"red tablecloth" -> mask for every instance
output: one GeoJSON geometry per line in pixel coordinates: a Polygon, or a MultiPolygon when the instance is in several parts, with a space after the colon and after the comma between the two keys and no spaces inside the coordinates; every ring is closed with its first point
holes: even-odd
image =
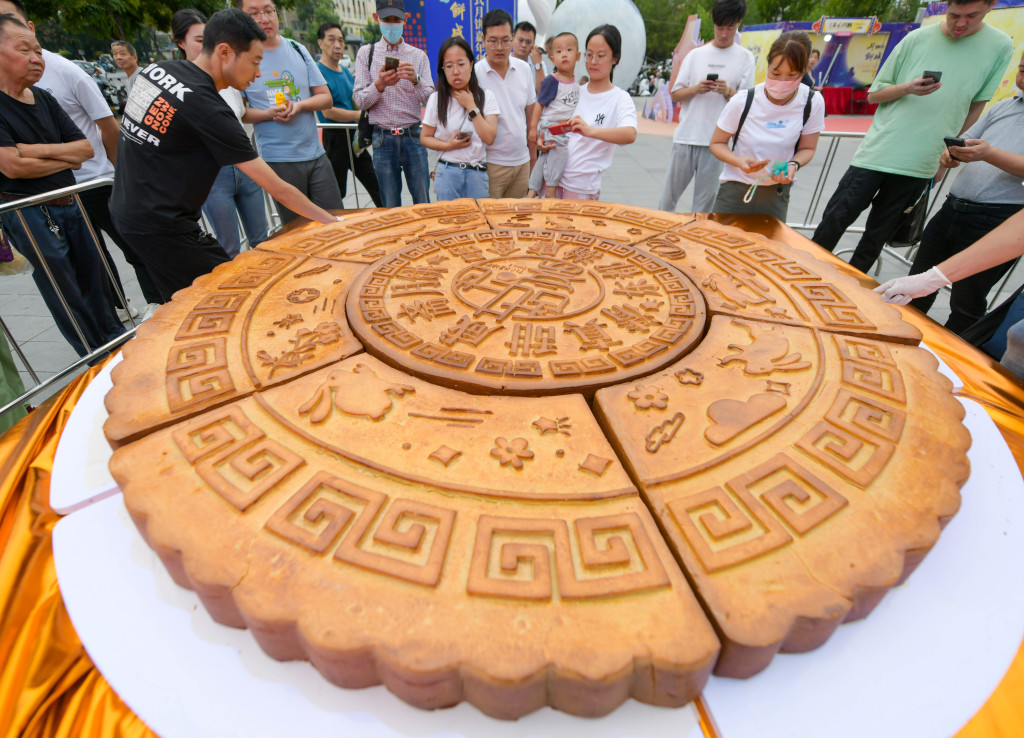
{"type": "Polygon", "coordinates": [[[852,108],[852,87],[823,87],[821,91],[824,99],[826,112],[827,115],[846,115],[851,114],[852,108]]]}

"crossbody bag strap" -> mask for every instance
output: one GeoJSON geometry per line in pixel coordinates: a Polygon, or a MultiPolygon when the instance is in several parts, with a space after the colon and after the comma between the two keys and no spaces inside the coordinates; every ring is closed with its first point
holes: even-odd
{"type": "Polygon", "coordinates": [[[742,113],[735,133],[733,134],[732,149],[735,150],[739,135],[753,103],[755,88],[748,88],[746,91],[747,95],[742,113]]]}
{"type": "MultiPolygon", "coordinates": [[[[812,103],[815,91],[811,88],[803,111],[803,123],[802,127],[806,126],[812,111],[812,103]]],[[[799,143],[800,135],[798,135],[794,150],[794,156],[799,149],[799,143]]]]}

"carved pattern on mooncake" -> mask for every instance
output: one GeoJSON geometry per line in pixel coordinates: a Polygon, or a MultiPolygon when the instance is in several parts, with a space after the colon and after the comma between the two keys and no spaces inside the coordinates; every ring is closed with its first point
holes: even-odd
{"type": "Polygon", "coordinates": [[[242,511],[259,500],[297,469],[306,464],[303,459],[274,440],[267,438],[265,433],[251,422],[240,408],[234,407],[212,413],[176,429],[173,434],[175,441],[189,463],[193,464],[196,474],[224,499],[242,511]]]}
{"type": "Polygon", "coordinates": [[[761,465],[718,486],[668,503],[672,519],[706,571],[710,573],[740,564],[791,543],[794,535],[803,535],[826,520],[847,504],[847,500],[836,490],[785,454],[779,454],[761,465]]]}
{"type": "Polygon", "coordinates": [[[551,600],[557,595],[567,600],[605,597],[667,586],[669,582],[666,573],[640,520],[635,515],[624,514],[597,518],[578,518],[569,525],[566,521],[484,516],[477,521],[477,536],[466,590],[473,595],[526,600],[551,600]]]}
{"type": "Polygon", "coordinates": [[[921,333],[899,319],[893,308],[878,301],[868,301],[852,296],[862,294],[862,289],[855,279],[840,273],[836,268],[815,259],[805,253],[732,228],[704,221],[698,221],[674,229],[670,234],[681,240],[677,247],[684,253],[676,256],[661,239],[641,242],[639,247],[649,247],[671,263],[693,267],[689,275],[705,289],[711,311],[760,320],[826,328],[846,333],[881,336],[903,343],[917,343],[921,333]]]}
{"type": "Polygon", "coordinates": [[[194,588],[217,621],[250,628],[274,658],[310,658],[333,683],[350,687],[384,683],[410,703],[431,709],[469,700],[488,714],[513,719],[546,704],[580,715],[603,715],[628,696],[660,705],[680,705],[696,696],[710,672],[746,677],[767,666],[776,651],[814,649],[844,620],[862,617],[915,566],[957,507],[967,468],[961,410],[928,354],[912,346],[920,335],[850,277],[798,249],[695,216],[597,202],[461,200],[358,214],[333,225],[298,227],[202,277],[139,329],[114,377],[107,437],[119,447],[110,465],[138,527],[180,584],[194,588]]]}
{"type": "Polygon", "coordinates": [[[267,522],[266,527],[280,537],[317,553],[323,553],[333,546],[333,557],[339,561],[371,571],[425,586],[435,586],[440,580],[456,511],[412,500],[390,499],[386,495],[325,473],[319,473],[303,485],[267,522]]]}
{"type": "Polygon", "coordinates": [[[681,272],[633,247],[584,234],[522,229],[508,236],[525,251],[496,259],[484,251],[494,233],[477,231],[436,238],[395,252],[370,267],[348,296],[349,320],[371,351],[393,363],[460,387],[498,388],[527,393],[561,392],[627,378],[676,357],[697,339],[702,326],[703,304],[695,288],[681,272]],[[428,260],[443,253],[450,258],[441,265],[431,265],[428,260]]]}

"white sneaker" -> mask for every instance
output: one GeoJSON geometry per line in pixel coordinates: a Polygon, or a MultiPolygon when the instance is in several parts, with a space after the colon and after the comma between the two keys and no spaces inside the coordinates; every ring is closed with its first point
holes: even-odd
{"type": "Polygon", "coordinates": [[[139,318],[139,313],[133,306],[130,300],[127,300],[128,306],[127,310],[120,308],[115,309],[118,317],[121,322],[128,322],[129,316],[132,318],[139,318]]]}
{"type": "Polygon", "coordinates": [[[156,309],[160,307],[160,304],[156,303],[148,303],[145,308],[143,312],[139,322],[143,322],[147,320],[152,317],[156,309]]]}

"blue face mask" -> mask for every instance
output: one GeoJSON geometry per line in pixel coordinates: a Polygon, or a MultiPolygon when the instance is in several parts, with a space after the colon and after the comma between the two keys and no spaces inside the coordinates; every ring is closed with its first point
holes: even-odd
{"type": "Polygon", "coordinates": [[[404,26],[404,22],[402,23],[380,23],[380,26],[383,38],[391,45],[396,45],[402,37],[404,26]]]}

